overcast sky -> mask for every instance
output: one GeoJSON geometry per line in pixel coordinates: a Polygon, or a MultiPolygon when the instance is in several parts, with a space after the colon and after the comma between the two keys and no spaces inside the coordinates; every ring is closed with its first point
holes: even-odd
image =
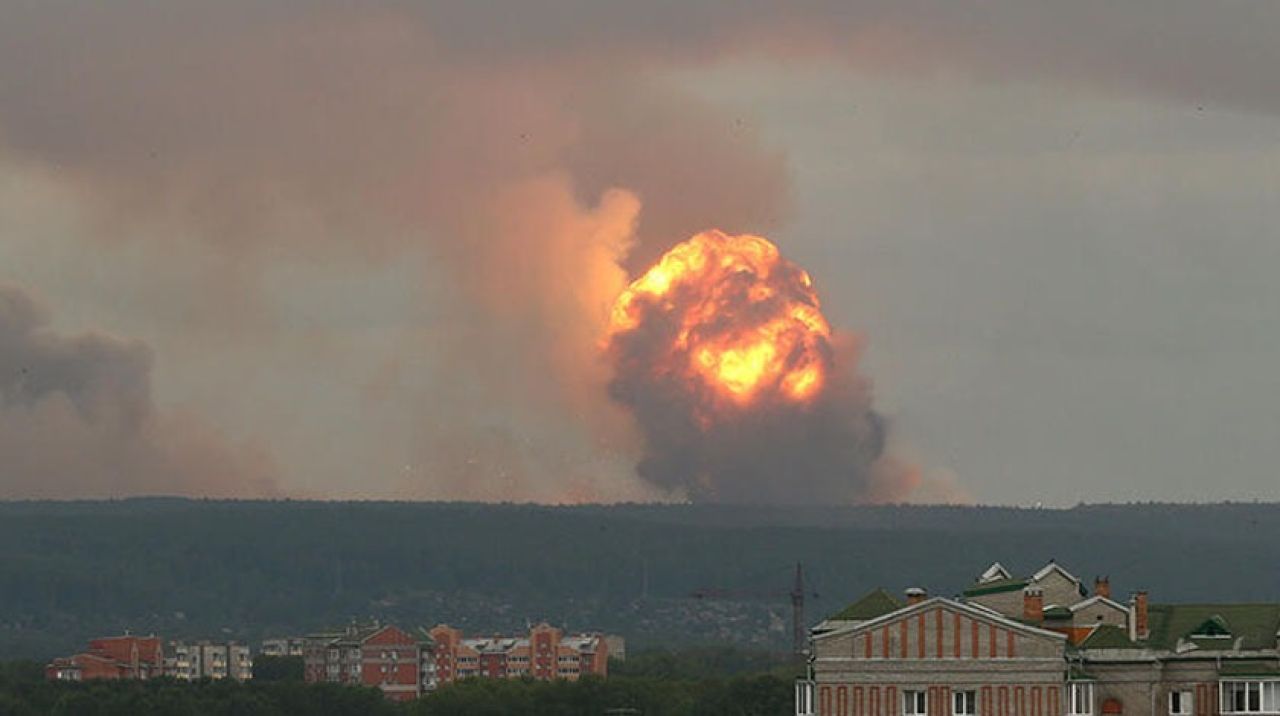
{"type": "Polygon", "coordinates": [[[1265,2],[807,2],[787,4],[648,2],[196,2],[0,0],[0,495],[73,497],[154,493],[566,501],[669,498],[635,478],[636,434],[605,394],[598,332],[612,296],[663,249],[706,227],[766,235],[812,274],[832,323],[862,344],[859,372],[872,382],[876,408],[890,419],[892,449],[926,475],[915,499],[1065,505],[1079,501],[1280,499],[1280,234],[1280,4],[1265,2]]]}

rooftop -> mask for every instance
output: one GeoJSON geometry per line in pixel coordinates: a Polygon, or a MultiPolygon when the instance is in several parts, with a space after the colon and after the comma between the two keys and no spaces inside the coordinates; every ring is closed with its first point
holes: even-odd
{"type": "Polygon", "coordinates": [[[903,604],[882,588],[877,588],[848,606],[838,613],[829,618],[834,621],[865,621],[879,617],[902,608],[903,604]]]}
{"type": "Polygon", "coordinates": [[[1277,634],[1280,630],[1280,603],[1257,603],[1252,604],[1154,604],[1149,607],[1149,637],[1146,642],[1149,647],[1163,649],[1174,649],[1180,640],[1190,640],[1202,649],[1221,650],[1234,649],[1238,639],[1241,650],[1277,648],[1277,634]]]}
{"type": "Polygon", "coordinates": [[[964,597],[970,597],[1003,592],[1023,590],[1027,585],[1028,581],[1024,579],[1012,578],[1006,578],[977,583],[963,592],[964,597]]]}

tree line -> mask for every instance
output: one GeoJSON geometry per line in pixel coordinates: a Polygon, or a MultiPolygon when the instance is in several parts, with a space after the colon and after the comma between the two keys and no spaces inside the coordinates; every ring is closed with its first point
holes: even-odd
{"type": "MultiPolygon", "coordinates": [[[[387,701],[377,689],[331,684],[306,684],[297,679],[290,660],[269,661],[270,673],[254,671],[262,677],[244,684],[229,680],[185,682],[168,679],[74,683],[46,681],[38,662],[12,662],[0,664],[0,716],[456,716],[597,716],[609,713],[636,716],[773,716],[790,712],[793,682],[787,673],[747,674],[729,677],[705,676],[708,667],[702,656],[672,656],[705,675],[674,677],[625,674],[604,679],[589,677],[577,682],[501,681],[474,679],[447,686],[411,703],[398,704],[387,701]]],[[[651,668],[641,663],[641,672],[651,668]]]]}

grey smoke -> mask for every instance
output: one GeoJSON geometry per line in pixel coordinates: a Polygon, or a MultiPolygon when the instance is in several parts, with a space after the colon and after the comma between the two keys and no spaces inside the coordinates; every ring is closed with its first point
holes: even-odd
{"type": "Polygon", "coordinates": [[[276,495],[272,462],[260,451],[234,447],[212,429],[189,417],[159,412],[151,399],[152,352],[143,343],[98,333],[64,335],[49,328],[49,313],[25,292],[12,286],[0,286],[0,498],[120,496],[139,493],[230,496],[276,495]]]}

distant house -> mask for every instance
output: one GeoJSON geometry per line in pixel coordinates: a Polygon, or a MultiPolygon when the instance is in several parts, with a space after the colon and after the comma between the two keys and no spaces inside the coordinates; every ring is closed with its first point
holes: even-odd
{"type": "Polygon", "coordinates": [[[164,672],[164,653],[160,638],[153,636],[141,637],[126,635],[96,639],[89,642],[86,651],[67,657],[55,659],[45,666],[46,679],[71,681],[135,679],[142,680],[162,676],[164,672]]]}
{"type": "Polygon", "coordinates": [[[1257,716],[1280,713],[1280,604],[1151,604],[1145,592],[1135,592],[1126,604],[1113,600],[1109,578],[1096,578],[1092,592],[1066,568],[1051,562],[1027,577],[1016,577],[998,563],[985,570],[962,595],[954,598],[930,597],[921,589],[909,590],[902,601],[879,589],[818,625],[812,632],[810,676],[796,684],[797,716],[1119,716],[1257,716]]]}

